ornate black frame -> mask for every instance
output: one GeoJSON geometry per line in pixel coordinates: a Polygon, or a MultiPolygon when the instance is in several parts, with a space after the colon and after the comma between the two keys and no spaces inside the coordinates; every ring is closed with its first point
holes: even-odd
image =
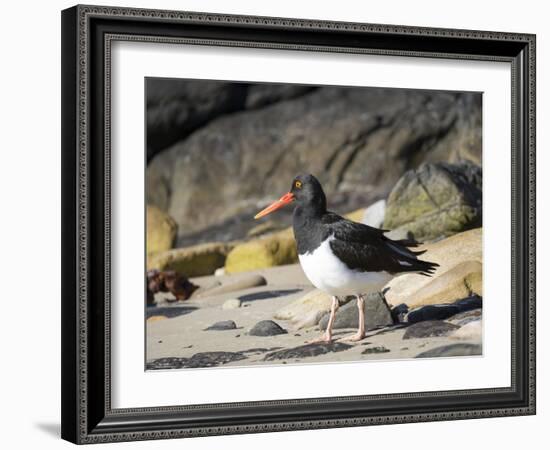
{"type": "Polygon", "coordinates": [[[535,414],[535,35],[352,23],[89,6],[76,6],[62,12],[62,437],[76,443],[88,443],[380,424],[535,414]],[[112,410],[110,396],[110,45],[113,40],[128,40],[319,51],[504,61],[512,65],[512,339],[512,385],[506,388],[290,400],[112,410]]]}

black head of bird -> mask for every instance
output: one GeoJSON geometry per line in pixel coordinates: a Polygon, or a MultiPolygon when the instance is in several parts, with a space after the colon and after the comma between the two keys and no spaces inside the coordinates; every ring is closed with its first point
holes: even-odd
{"type": "Polygon", "coordinates": [[[326,197],[320,183],[317,178],[310,174],[296,176],[293,181],[289,192],[257,214],[254,218],[257,219],[265,216],[291,203],[295,202],[296,206],[302,208],[309,210],[313,213],[318,213],[323,214],[326,210],[326,197]]]}

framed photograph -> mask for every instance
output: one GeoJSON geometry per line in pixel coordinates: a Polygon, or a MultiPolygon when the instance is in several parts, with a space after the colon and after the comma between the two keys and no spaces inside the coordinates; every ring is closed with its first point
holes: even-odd
{"type": "Polygon", "coordinates": [[[75,5],[62,14],[62,437],[76,444],[535,414],[535,35],[524,34],[75,5]]]}

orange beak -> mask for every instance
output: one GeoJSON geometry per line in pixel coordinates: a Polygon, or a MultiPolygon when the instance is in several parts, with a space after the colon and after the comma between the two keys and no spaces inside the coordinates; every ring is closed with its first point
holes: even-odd
{"type": "Polygon", "coordinates": [[[289,192],[287,194],[283,195],[280,199],[276,201],[254,216],[254,219],[258,219],[265,216],[278,209],[286,205],[291,203],[295,198],[293,193],[289,192]]]}

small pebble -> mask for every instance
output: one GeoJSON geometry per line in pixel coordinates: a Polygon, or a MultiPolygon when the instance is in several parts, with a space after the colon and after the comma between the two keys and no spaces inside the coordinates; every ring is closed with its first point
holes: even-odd
{"type": "Polygon", "coordinates": [[[229,299],[224,302],[222,306],[223,311],[224,310],[228,310],[237,309],[241,307],[241,302],[239,299],[233,298],[234,299],[229,299]]]}
{"type": "Polygon", "coordinates": [[[237,328],[235,322],[231,320],[225,320],[227,321],[223,321],[217,322],[210,326],[204,329],[206,330],[204,331],[213,330],[219,331],[224,330],[229,330],[237,328]]]}

